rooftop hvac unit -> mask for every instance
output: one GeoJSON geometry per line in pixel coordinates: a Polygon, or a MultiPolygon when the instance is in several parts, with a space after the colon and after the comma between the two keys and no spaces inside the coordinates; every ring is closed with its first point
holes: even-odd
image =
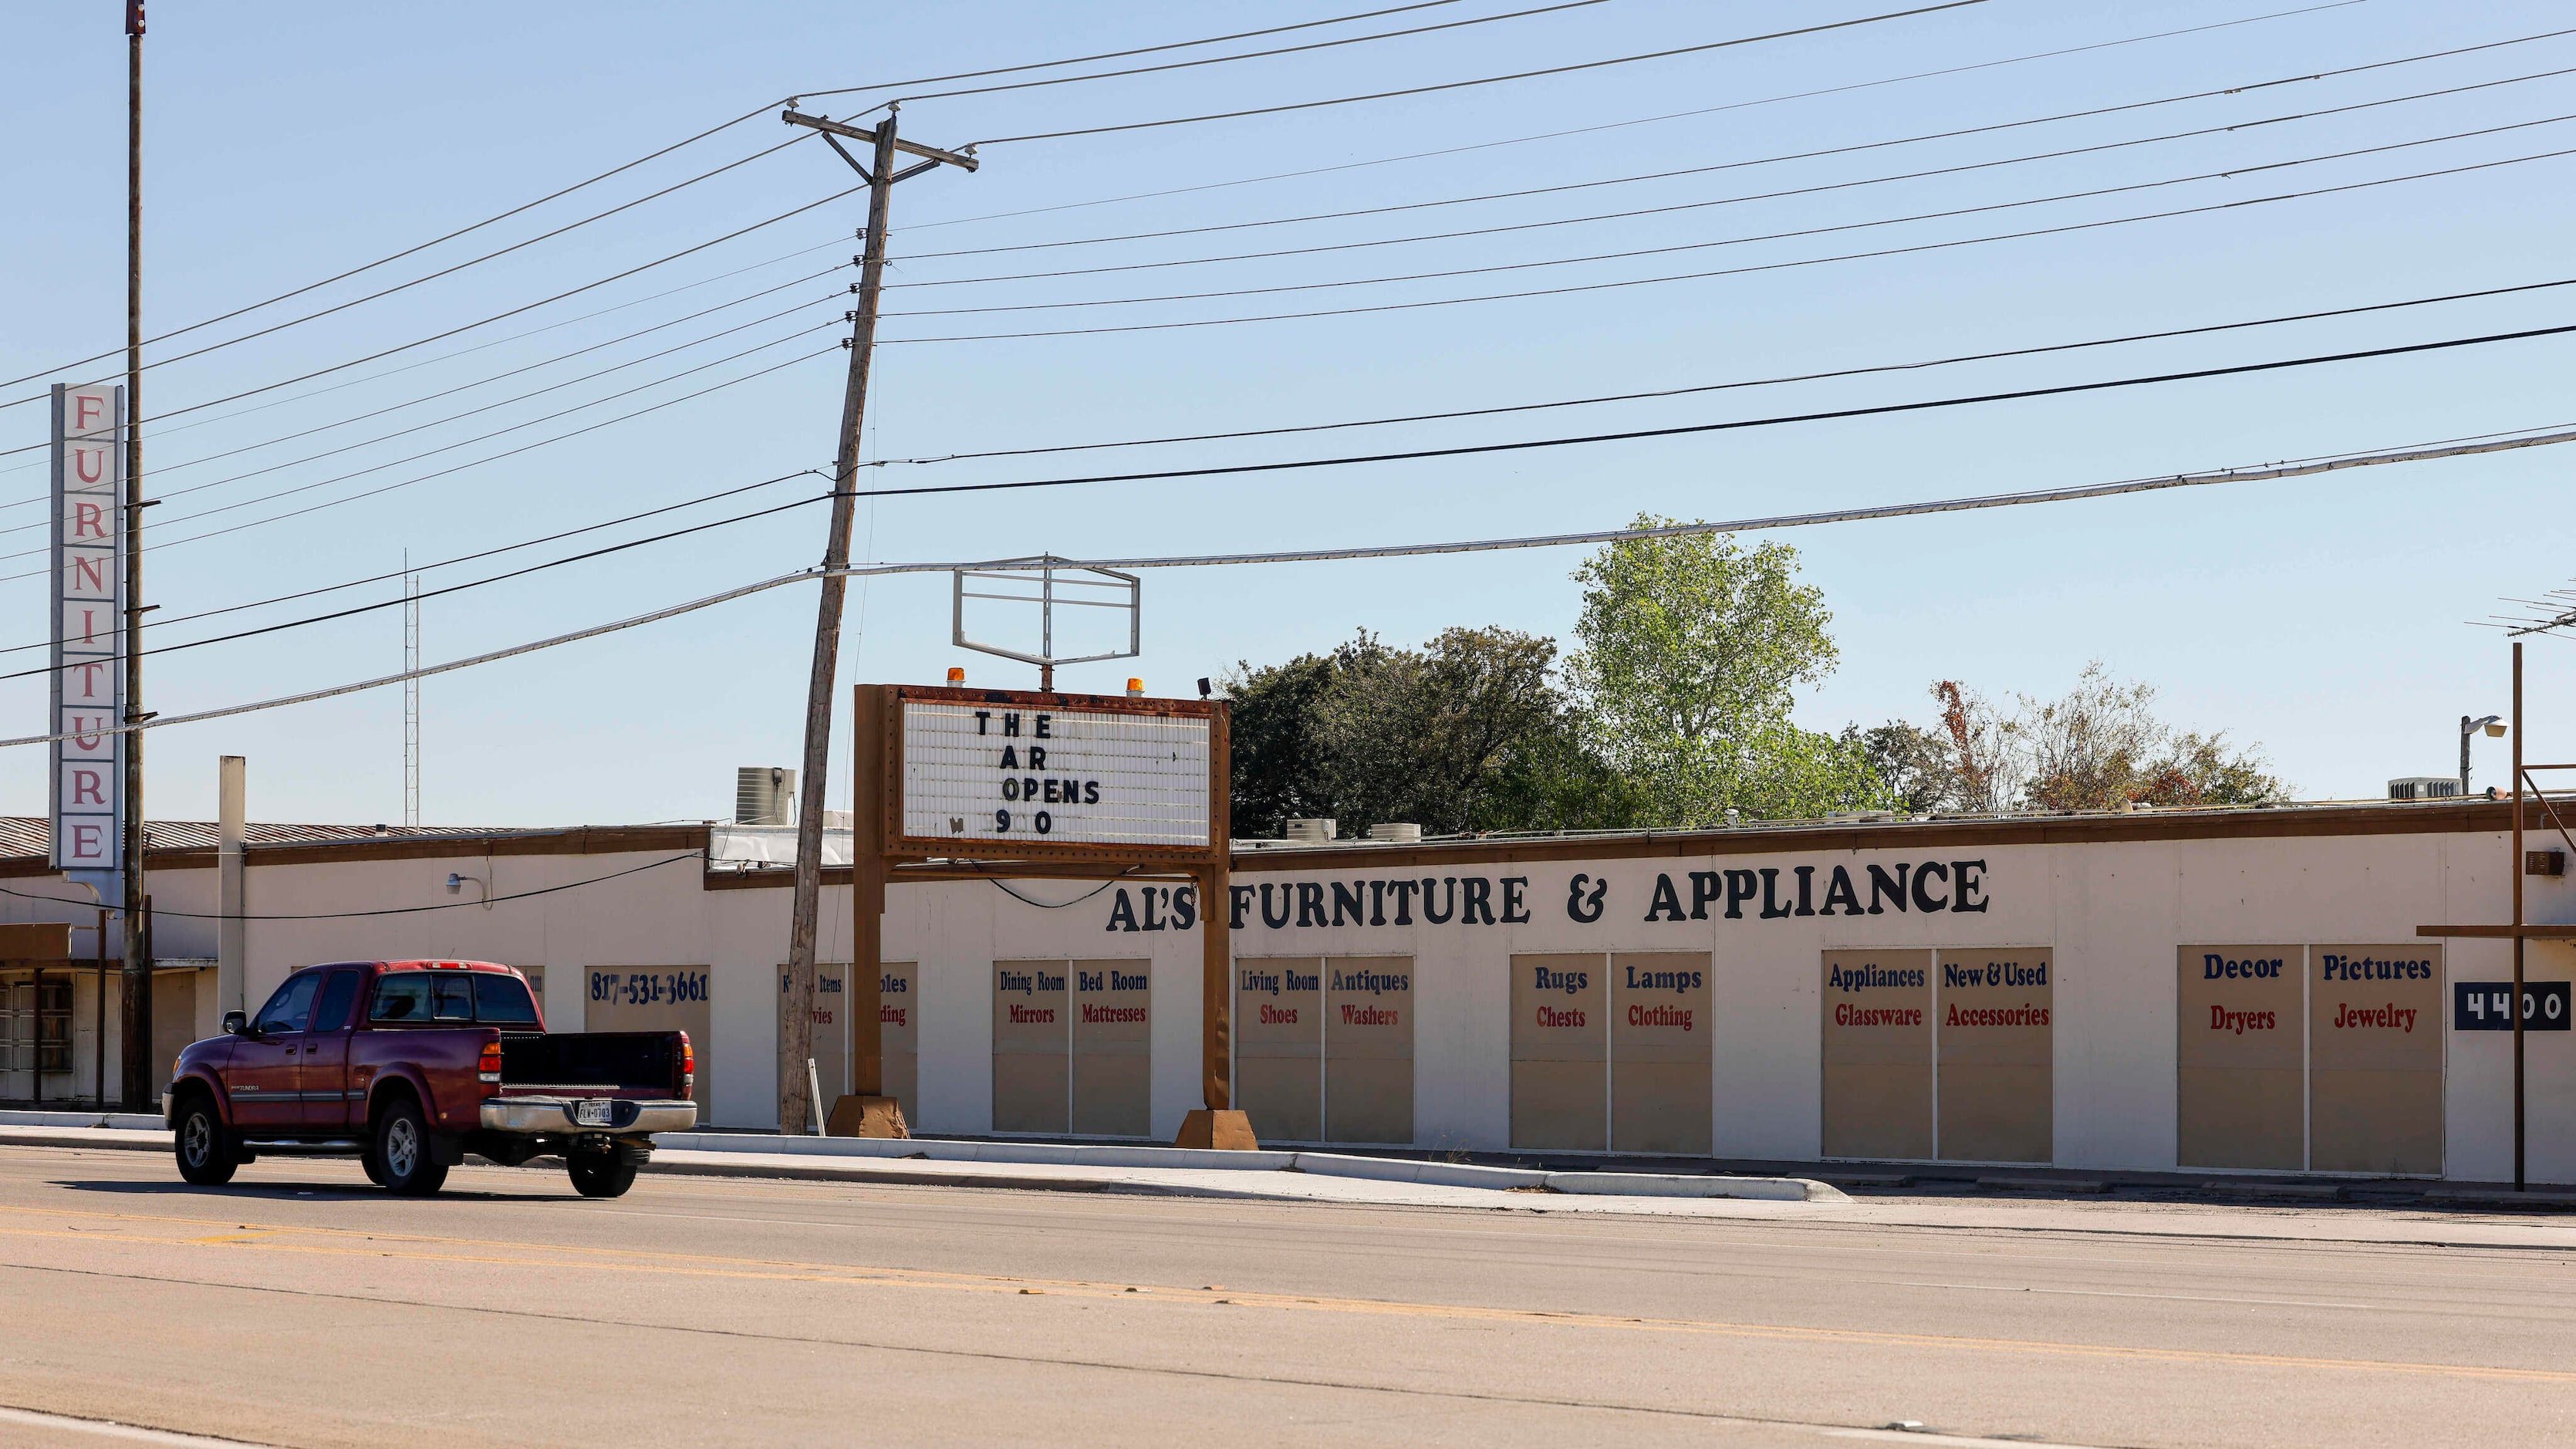
{"type": "Polygon", "coordinates": [[[797,771],[782,767],[740,767],[737,772],[736,824],[781,826],[794,824],[797,771]]]}
{"type": "Polygon", "coordinates": [[[1422,838],[1422,827],[1417,823],[1382,823],[1369,826],[1368,838],[1374,842],[1394,843],[1419,843],[1422,838]]]}
{"type": "Polygon", "coordinates": [[[1291,842],[1303,844],[1329,844],[1335,839],[1337,821],[1330,818],[1291,819],[1286,822],[1284,838],[1291,842]]]}
{"type": "Polygon", "coordinates": [[[2421,800],[2455,798],[2459,795],[2459,783],[2456,777],[2432,777],[2419,776],[2391,778],[2388,782],[2388,798],[2392,800],[2421,800]]]}

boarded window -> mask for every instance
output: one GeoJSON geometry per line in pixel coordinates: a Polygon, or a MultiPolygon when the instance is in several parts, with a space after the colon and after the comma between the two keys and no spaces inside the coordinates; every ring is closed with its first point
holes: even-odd
{"type": "Polygon", "coordinates": [[[2435,1175],[2443,1171],[2443,955],[2441,946],[2419,942],[2394,945],[2320,945],[2309,947],[2310,1170],[2435,1175]]]}
{"type": "Polygon", "coordinates": [[[1608,1146],[1608,956],[1594,953],[1542,953],[1511,956],[1510,1146],[1519,1150],[1601,1151],[1608,1146]]]}
{"type": "Polygon", "coordinates": [[[1076,1134],[1142,1138],[1150,1134],[1150,961],[1140,960],[1078,960],[1070,963],[1074,988],[1072,1120],[1076,1134]]]}
{"type": "Polygon", "coordinates": [[[1930,950],[1839,950],[1822,953],[1822,1143],[1824,1156],[1875,1159],[1928,1159],[1934,1154],[1931,956],[1930,950]]]}
{"type": "Polygon", "coordinates": [[[2213,945],[2178,948],[2177,1159],[2181,1166],[2296,1171],[2305,1167],[2301,990],[2305,951],[2301,946],[2213,945]]]}
{"type": "Polygon", "coordinates": [[[1331,1141],[1410,1145],[1413,1141],[1413,1069],[1414,1035],[1413,962],[1411,957],[1326,958],[1325,1131],[1331,1141]]]}
{"type": "Polygon", "coordinates": [[[1254,1133],[1262,1143],[1323,1141],[1322,1065],[1324,1016],[1321,957],[1237,958],[1233,1030],[1235,1053],[1233,1089],[1235,1105],[1248,1114],[1254,1133]]]}
{"type": "Polygon", "coordinates": [[[1070,998],[1067,964],[1059,959],[994,962],[992,1093],[992,1131],[1064,1135],[1070,1128],[1069,1035],[1070,998]]]}
{"type": "Polygon", "coordinates": [[[1947,1160],[2041,1163],[2053,1159],[2053,954],[2048,948],[1981,948],[1942,951],[1937,961],[1938,1155],[1947,1160]]]}
{"type": "Polygon", "coordinates": [[[1705,953],[1620,953],[1610,957],[1611,1148],[1620,1152],[1705,1156],[1712,1151],[1711,957],[1705,953]]]}

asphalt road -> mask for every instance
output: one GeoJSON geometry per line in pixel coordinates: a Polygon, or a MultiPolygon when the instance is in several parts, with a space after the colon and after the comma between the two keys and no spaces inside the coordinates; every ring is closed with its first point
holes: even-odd
{"type": "Polygon", "coordinates": [[[1363,1443],[1806,1445],[1925,1438],[1874,1432],[1904,1420],[1947,1435],[2099,1446],[2535,1444],[2576,1439],[2576,1250],[2362,1246],[2333,1239],[2350,1214],[2318,1213],[2316,1240],[2244,1243],[2120,1231],[2001,1231],[1292,1205],[1085,1194],[649,1176],[614,1203],[575,1198],[559,1172],[460,1168],[437,1200],[388,1199],[344,1162],[260,1162],[226,1190],[189,1190],[157,1154],[7,1148],[0,1168],[0,1444],[119,1443],[49,1414],[268,1444],[707,1444],[808,1442],[1363,1443]]]}

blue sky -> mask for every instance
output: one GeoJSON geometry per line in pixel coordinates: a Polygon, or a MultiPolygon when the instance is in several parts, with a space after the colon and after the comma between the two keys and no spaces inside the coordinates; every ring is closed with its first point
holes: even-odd
{"type": "MultiPolygon", "coordinates": [[[[2327,116],[2255,122],[2576,67],[2576,35],[2258,90],[2248,85],[2556,29],[2562,6],[2199,1],[2080,7],[1993,0],[1935,15],[1576,74],[1268,117],[983,147],[979,174],[937,171],[901,185],[867,458],[885,459],[1297,424],[1723,382],[2099,337],[2568,277],[2571,157],[2052,236],[1546,297],[1285,321],[968,343],[929,337],[1243,317],[1756,266],[2226,202],[2576,148],[2576,76],[2550,76],[2327,116]],[[1038,245],[1380,207],[1768,158],[2233,87],[2237,93],[2005,131],[1539,196],[1142,241],[1038,245]],[[944,283],[1481,229],[1777,191],[1807,194],[1447,240],[1021,281],[944,283]],[[2217,173],[2141,191],[1614,261],[1563,259],[1863,223],[2217,173]],[[1024,311],[945,312],[1321,283],[1527,263],[1517,271],[1224,298],[1024,311]],[[1814,187],[2132,140],[2120,149],[1816,192],[1814,187]],[[1774,98],[2085,45],[2085,52],[1791,100],[1774,98]],[[2332,160],[2309,158],[2527,122],[2523,129],[2332,160]]],[[[146,597],[176,615],[389,571],[830,464],[842,379],[836,329],[853,243],[858,196],[443,343],[162,423],[162,415],[491,316],[829,196],[851,178],[810,140],[510,256],[146,375],[146,479],[159,531],[146,597]],[[811,352],[824,354],[582,436],[421,478],[811,352]],[[564,418],[403,462],[568,407],[564,418]]],[[[2466,622],[2565,578],[2568,451],[2543,449],[2270,483],[1784,533],[1833,608],[1843,666],[1798,705],[1809,726],[1931,717],[1930,681],[2053,695],[2092,658],[2156,685],[2176,723],[2260,743],[2305,796],[2373,795],[2386,776],[2451,770],[2458,714],[2505,709],[2505,645],[2466,622]]],[[[1182,5],[158,7],[147,62],[147,331],[192,323],[438,236],[791,94],[1089,54],[1347,13],[1313,4],[1182,5]]],[[[1856,421],[1368,467],[871,502],[859,510],[860,557],[1104,556],[1422,541],[1616,526],[1638,513],[1721,518],[2120,479],[2576,421],[2564,338],[2421,356],[1856,421]]],[[[658,626],[430,681],[424,688],[426,820],[499,826],[705,818],[728,813],[733,766],[796,760],[814,594],[800,585],[658,626]]],[[[1804,412],[2425,341],[2576,321],[2576,295],[2543,293],[2168,342],[1513,417],[870,471],[888,487],[1255,462],[1804,412]]],[[[115,4],[15,6],[0,74],[12,225],[0,230],[0,375],[85,376],[63,363],[122,344],[124,51],[115,4]]],[[[941,145],[1390,89],[1629,54],[1899,7],[1609,3],[1242,64],[907,104],[903,134],[941,145]]],[[[1142,660],[1066,671],[1065,687],[1187,693],[1194,678],[1375,632],[1408,643],[1458,623],[1569,633],[1577,550],[1149,575],[1142,660]]],[[[400,690],[154,733],[147,753],[153,814],[210,819],[217,755],[249,755],[254,819],[399,820],[400,690]]],[[[601,621],[807,565],[820,556],[823,510],[810,507],[430,602],[423,651],[434,662],[601,621]]],[[[172,714],[393,671],[401,661],[396,609],[158,659],[146,704],[172,714]]],[[[620,177],[387,267],[151,349],[167,357],[459,262],[777,144],[787,131],[767,113],[620,177]]],[[[1034,684],[1034,670],[950,647],[944,575],[855,587],[841,679],[1034,684]]],[[[2534,753],[2576,745],[2570,645],[2532,646],[2534,753]]],[[[1465,3],[1123,64],[1212,55],[1519,9],[1465,3]]],[[[810,477],[590,536],[589,545],[790,501],[810,477]]],[[[382,585],[167,629],[177,639],[393,597],[382,585]]],[[[42,640],[42,576],[0,581],[1,645],[42,640]]],[[[41,750],[0,751],[0,811],[43,810],[41,750]]],[[[41,469],[0,472],[1,529],[41,523],[41,469]]],[[[431,588],[572,551],[569,542],[428,574],[431,588]]],[[[0,682],[0,717],[41,724],[42,680],[0,682]]],[[[0,447],[41,441],[41,408],[0,409],[0,447]]],[[[2480,783],[2504,783],[2504,745],[2480,743],[2480,783]]],[[[42,546],[42,528],[0,535],[0,555],[42,546]]]]}

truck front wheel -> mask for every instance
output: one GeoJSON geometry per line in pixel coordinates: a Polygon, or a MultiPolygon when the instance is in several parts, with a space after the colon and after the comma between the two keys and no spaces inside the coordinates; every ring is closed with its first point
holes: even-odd
{"type": "Polygon", "coordinates": [[[637,1173],[637,1164],[622,1152],[612,1150],[604,1152],[577,1151],[566,1156],[569,1176],[577,1192],[586,1197],[613,1198],[621,1196],[629,1190],[637,1173]]]}
{"type": "Polygon", "coordinates": [[[440,1190],[449,1169],[436,1159],[425,1120],[417,1103],[406,1095],[391,1101],[379,1117],[374,1139],[374,1165],[381,1171],[380,1183],[398,1195],[430,1195],[440,1190]]]}
{"type": "Polygon", "coordinates": [[[230,1182],[239,1166],[211,1101],[200,1092],[191,1094],[180,1112],[174,1135],[174,1150],[179,1171],[186,1182],[201,1186],[219,1186],[230,1182]]]}

